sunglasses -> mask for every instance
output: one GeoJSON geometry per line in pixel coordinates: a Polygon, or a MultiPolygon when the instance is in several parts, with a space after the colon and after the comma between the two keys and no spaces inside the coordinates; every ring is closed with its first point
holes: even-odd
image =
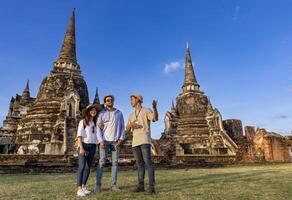
{"type": "Polygon", "coordinates": [[[113,99],[106,99],[106,102],[113,102],[113,99]]]}
{"type": "Polygon", "coordinates": [[[95,127],[93,125],[92,130],[93,135],[95,132],[95,127]]]}

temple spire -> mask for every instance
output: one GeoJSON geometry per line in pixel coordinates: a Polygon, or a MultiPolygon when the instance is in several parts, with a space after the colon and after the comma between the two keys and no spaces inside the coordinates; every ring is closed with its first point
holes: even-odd
{"type": "Polygon", "coordinates": [[[199,87],[200,87],[198,83],[197,82],[194,71],[192,63],[191,55],[189,45],[187,41],[186,43],[186,55],[185,68],[185,72],[184,83],[182,87],[184,92],[191,91],[199,91],[199,87]]]}
{"type": "Polygon", "coordinates": [[[27,100],[30,98],[29,82],[29,81],[28,79],[24,90],[22,95],[22,99],[27,100]]]}
{"type": "Polygon", "coordinates": [[[29,92],[29,81],[28,79],[25,87],[24,92],[29,92]]]}
{"type": "Polygon", "coordinates": [[[98,91],[98,87],[96,87],[96,91],[94,101],[93,99],[93,104],[100,104],[99,94],[98,91]]]}
{"type": "Polygon", "coordinates": [[[175,109],[174,101],[172,99],[172,105],[171,109],[175,109]]]}
{"type": "Polygon", "coordinates": [[[79,70],[80,67],[79,66],[77,62],[76,53],[76,49],[75,30],[75,7],[72,12],[65,36],[63,42],[59,55],[58,59],[55,61],[54,65],[55,67],[79,70]]]}

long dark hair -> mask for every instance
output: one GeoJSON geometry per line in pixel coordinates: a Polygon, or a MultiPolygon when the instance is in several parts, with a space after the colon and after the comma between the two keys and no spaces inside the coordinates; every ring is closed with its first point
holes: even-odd
{"type": "Polygon", "coordinates": [[[86,110],[85,115],[83,120],[83,124],[84,128],[89,125],[90,119],[91,117],[90,112],[92,109],[96,109],[96,114],[93,118],[93,120],[92,118],[95,128],[96,126],[98,114],[98,112],[96,108],[95,107],[91,107],[93,108],[86,110]]]}

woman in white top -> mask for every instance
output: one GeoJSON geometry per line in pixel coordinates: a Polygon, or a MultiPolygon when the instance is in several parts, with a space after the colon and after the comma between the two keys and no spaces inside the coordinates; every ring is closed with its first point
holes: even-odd
{"type": "Polygon", "coordinates": [[[77,196],[82,197],[90,193],[90,191],[86,189],[85,184],[86,185],[90,172],[91,165],[92,163],[98,142],[97,135],[96,121],[98,114],[98,112],[102,109],[101,106],[97,105],[90,105],[86,107],[84,117],[80,122],[78,128],[77,136],[78,144],[78,154],[79,164],[77,174],[77,185],[78,187],[77,196]]]}

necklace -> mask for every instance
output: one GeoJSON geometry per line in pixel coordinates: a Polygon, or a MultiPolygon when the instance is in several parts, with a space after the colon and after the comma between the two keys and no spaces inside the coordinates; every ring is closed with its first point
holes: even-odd
{"type": "Polygon", "coordinates": [[[137,121],[139,116],[139,115],[142,108],[143,107],[141,107],[138,112],[138,114],[137,114],[135,109],[135,115],[137,121]]]}

